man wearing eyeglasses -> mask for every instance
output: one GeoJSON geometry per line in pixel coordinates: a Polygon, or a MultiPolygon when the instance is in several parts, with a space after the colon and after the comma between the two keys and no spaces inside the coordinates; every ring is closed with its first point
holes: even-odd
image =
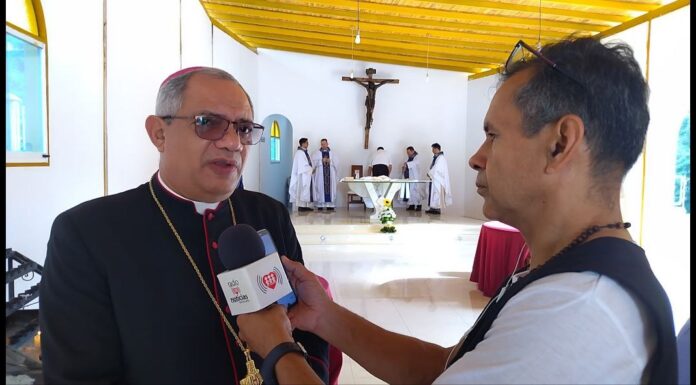
{"type": "MultiPolygon", "coordinates": [[[[247,93],[234,77],[222,70],[205,67],[194,67],[175,72],[160,85],[154,114],[146,118],[145,125],[148,136],[160,155],[159,169],[148,182],[132,190],[86,202],[59,215],[53,223],[41,285],[40,312],[43,369],[46,383],[239,384],[248,372],[246,357],[235,337],[236,317],[231,316],[216,275],[226,270],[217,254],[217,241],[222,231],[235,224],[244,223],[270,232],[279,252],[302,264],[302,252],[287,211],[282,204],[263,194],[236,188],[242,175],[250,147],[259,142],[264,127],[253,122],[253,106],[247,93]]],[[[293,335],[307,350],[314,373],[324,381],[328,380],[328,344],[315,335],[299,331],[293,335]]],[[[262,360],[254,355],[256,368],[261,368],[262,360]]]]}
{"type": "MultiPolygon", "coordinates": [[[[620,195],[623,178],[641,153],[649,121],[647,84],[629,46],[602,43],[594,39],[571,37],[537,51],[527,45],[518,43],[511,58],[522,48],[529,51],[521,60],[509,60],[500,86],[491,102],[482,126],[486,139],[468,162],[477,175],[475,187],[484,200],[483,215],[519,228],[531,252],[530,265],[509,277],[458,344],[448,348],[384,330],[329,300],[316,279],[303,265],[284,259],[289,278],[296,285],[299,304],[288,311],[277,305],[261,312],[238,317],[242,336],[262,357],[281,341],[290,339],[292,327],[315,332],[347,354],[368,371],[387,383],[448,384],[514,383],[531,384],[551,383],[596,384],[677,383],[677,367],[674,323],[668,297],[651,270],[643,249],[634,243],[621,214],[620,195]]],[[[319,382],[305,363],[295,354],[277,363],[276,371],[280,384],[319,382]]]]}

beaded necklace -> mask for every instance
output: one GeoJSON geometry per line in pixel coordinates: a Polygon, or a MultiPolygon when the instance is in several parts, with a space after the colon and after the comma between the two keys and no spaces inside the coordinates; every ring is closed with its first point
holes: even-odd
{"type": "Polygon", "coordinates": [[[587,238],[603,229],[627,229],[631,226],[631,222],[617,222],[600,226],[596,225],[590,226],[577,237],[566,246],[544,263],[529,271],[535,270],[552,260],[567,252],[569,250],[585,242],[587,238]]]}

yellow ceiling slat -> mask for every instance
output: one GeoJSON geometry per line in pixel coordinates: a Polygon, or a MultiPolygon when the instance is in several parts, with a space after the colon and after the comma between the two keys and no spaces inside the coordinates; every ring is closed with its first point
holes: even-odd
{"type": "Polygon", "coordinates": [[[311,45],[328,45],[332,44],[336,46],[346,47],[364,51],[369,50],[380,50],[393,52],[394,48],[405,52],[420,53],[425,56],[427,50],[432,55],[455,55],[477,57],[483,60],[495,63],[499,62],[507,57],[509,50],[501,51],[474,50],[463,48],[457,48],[446,46],[419,44],[402,43],[370,39],[368,43],[363,43],[356,47],[350,41],[346,41],[345,37],[341,36],[327,34],[323,35],[319,34],[308,34],[302,37],[300,34],[294,35],[270,33],[270,31],[263,33],[256,33],[252,31],[239,32],[243,38],[266,38],[281,41],[296,42],[311,45]]]}
{"type": "Polygon", "coordinates": [[[621,25],[615,27],[601,32],[594,37],[599,38],[603,38],[617,33],[653,19],[676,10],[688,5],[690,5],[690,0],[678,0],[647,13],[621,25]]]}
{"type": "Polygon", "coordinates": [[[569,35],[602,37],[628,28],[676,8],[689,4],[691,0],[677,0],[663,7],[657,0],[544,0],[538,4],[536,0],[365,0],[360,2],[359,25],[362,44],[354,45],[353,36],[358,25],[357,0],[199,0],[214,25],[254,52],[259,48],[282,50],[374,62],[380,62],[420,67],[429,67],[471,73],[470,79],[497,72],[516,42],[521,39],[536,44],[538,39],[543,44],[557,41],[569,35]]]}
{"type": "Polygon", "coordinates": [[[238,37],[236,33],[227,27],[222,23],[214,19],[213,20],[212,24],[219,28],[225,32],[231,37],[250,50],[255,53],[257,53],[256,48],[244,40],[238,37]]]}
{"type": "MultiPolygon", "coordinates": [[[[330,47],[325,46],[323,47],[315,46],[311,47],[300,43],[284,42],[277,42],[266,39],[251,39],[251,41],[260,46],[269,47],[278,47],[293,48],[299,50],[305,50],[317,52],[340,54],[350,58],[352,54],[356,57],[359,56],[364,56],[362,52],[353,52],[349,49],[330,47]]],[[[480,69],[488,69],[494,67],[487,64],[462,61],[429,59],[429,62],[434,65],[437,64],[466,67],[474,67],[480,69]]],[[[404,60],[404,56],[383,53],[373,54],[370,57],[389,59],[396,61],[404,60]]],[[[407,56],[408,60],[412,62],[422,63],[424,67],[426,63],[426,58],[417,56],[407,56]]]]}
{"type": "MultiPolygon", "coordinates": [[[[496,15],[445,11],[429,9],[368,3],[361,3],[361,21],[374,19],[404,23],[420,21],[441,21],[446,20],[452,23],[458,23],[465,25],[484,22],[491,25],[508,24],[538,28],[538,13],[514,16],[496,15]]],[[[315,3],[315,7],[300,6],[263,0],[237,0],[225,2],[225,5],[219,4],[209,4],[210,12],[226,13],[232,8],[243,8],[261,10],[277,13],[292,13],[310,15],[319,15],[323,17],[355,21],[357,20],[356,2],[349,2],[350,6],[338,9],[336,2],[320,7],[321,3],[315,3]]],[[[592,31],[598,31],[626,20],[626,17],[615,17],[607,16],[598,23],[594,22],[583,22],[550,20],[542,14],[542,26],[567,30],[585,29],[592,31]]]]}
{"type": "MultiPolygon", "coordinates": [[[[414,67],[426,68],[426,63],[408,60],[401,58],[396,59],[393,57],[378,57],[362,55],[355,55],[351,57],[350,53],[342,52],[328,52],[324,50],[319,50],[302,48],[290,47],[283,45],[271,45],[266,48],[271,49],[308,54],[340,58],[357,61],[386,63],[414,67]]],[[[479,66],[456,66],[447,60],[434,63],[430,62],[428,68],[470,73],[475,73],[487,70],[487,68],[483,68],[479,66]]]]}
{"type": "MultiPolygon", "coordinates": [[[[231,9],[235,9],[239,15],[244,15],[248,17],[266,18],[269,20],[274,20],[279,23],[288,22],[350,29],[355,24],[351,21],[328,19],[312,16],[289,14],[284,14],[280,15],[265,11],[260,11],[234,7],[228,7],[231,9]]],[[[506,36],[478,33],[470,33],[438,30],[432,29],[425,32],[432,36],[487,42],[493,42],[509,44],[515,44],[520,38],[513,36],[506,36]]],[[[423,29],[363,22],[361,19],[360,26],[361,36],[366,32],[373,32],[392,33],[415,36],[422,36],[424,33],[423,29]]],[[[221,22],[226,19],[220,18],[221,22]]]]}
{"type": "MultiPolygon", "coordinates": [[[[265,31],[283,34],[290,36],[308,36],[327,35],[336,36],[331,40],[349,42],[353,40],[350,29],[336,29],[317,26],[311,26],[294,23],[287,23],[283,24],[283,28],[276,27],[277,23],[270,22],[254,24],[244,24],[240,22],[253,22],[253,20],[248,18],[235,17],[234,20],[226,21],[225,24],[230,30],[234,29],[235,33],[243,34],[250,31],[255,32],[261,32],[265,31]],[[299,29],[304,27],[304,31],[299,29]]],[[[396,44],[395,49],[401,44],[419,44],[423,45],[427,44],[445,46],[449,47],[494,52],[509,52],[512,46],[510,44],[482,43],[464,40],[443,39],[436,36],[424,37],[419,37],[371,32],[369,41],[374,44],[396,44]]]]}
{"type": "MultiPolygon", "coordinates": [[[[263,28],[271,28],[280,25],[280,20],[263,18],[252,18],[227,14],[227,16],[219,16],[218,19],[223,21],[228,28],[235,30],[247,28],[248,25],[254,25],[263,28]]],[[[309,30],[324,33],[342,34],[347,38],[354,33],[353,26],[349,24],[340,28],[311,24],[302,23],[295,21],[283,21],[282,25],[285,29],[292,30],[309,30]]],[[[499,27],[494,31],[488,32],[492,35],[512,37],[512,41],[522,39],[537,41],[539,31],[529,30],[523,32],[518,30],[499,27]]],[[[403,41],[411,41],[415,39],[425,39],[427,36],[435,40],[442,37],[434,34],[431,34],[428,30],[418,29],[420,33],[414,36],[413,34],[404,35],[405,39],[400,39],[403,41]]],[[[541,36],[542,41],[549,40],[560,40],[569,34],[547,30],[543,30],[541,36]]],[[[361,31],[368,31],[378,33],[369,28],[365,29],[361,20],[361,31]]],[[[449,36],[447,40],[452,40],[453,36],[449,36]]],[[[393,31],[389,31],[390,35],[394,35],[393,31]]],[[[374,25],[373,22],[367,25],[374,25]]],[[[460,32],[462,33],[472,33],[471,32],[460,32]]],[[[509,42],[505,40],[505,45],[509,42]]]]}
{"type": "MultiPolygon", "coordinates": [[[[489,53],[480,51],[460,50],[444,47],[428,47],[421,45],[415,45],[411,47],[403,45],[399,53],[404,56],[418,56],[425,58],[429,50],[429,57],[438,59],[466,61],[480,63],[484,65],[494,66],[507,57],[508,53],[491,55],[489,53]]],[[[265,44],[272,41],[273,44],[296,43],[302,44],[313,47],[317,49],[328,46],[351,50],[356,53],[366,54],[369,53],[380,53],[391,54],[394,48],[382,45],[362,44],[357,48],[352,47],[350,42],[341,42],[337,44],[334,40],[328,39],[313,39],[301,38],[289,39],[284,35],[279,35],[267,34],[262,36],[251,34],[242,34],[243,38],[263,48],[265,44]]]]}
{"type": "MultiPolygon", "coordinates": [[[[541,15],[553,15],[577,18],[579,19],[597,21],[611,21],[620,23],[628,20],[631,16],[626,16],[624,12],[618,13],[612,9],[604,9],[605,13],[589,12],[557,7],[549,7],[548,2],[544,2],[547,6],[542,6],[541,11],[541,15]]],[[[539,7],[536,5],[525,5],[518,2],[504,2],[480,0],[469,0],[464,4],[469,7],[479,7],[485,9],[497,9],[507,11],[511,11],[526,12],[532,15],[539,15],[539,7]]],[[[434,3],[449,4],[461,6],[462,0],[436,0],[438,1],[419,2],[430,5],[434,3]]]]}
{"type": "MultiPolygon", "coordinates": [[[[661,6],[661,2],[644,3],[629,1],[592,0],[551,0],[550,2],[565,4],[576,6],[585,6],[601,8],[616,9],[624,11],[638,11],[649,12],[661,6]]],[[[545,3],[549,3],[549,0],[545,0],[545,3]]]]}

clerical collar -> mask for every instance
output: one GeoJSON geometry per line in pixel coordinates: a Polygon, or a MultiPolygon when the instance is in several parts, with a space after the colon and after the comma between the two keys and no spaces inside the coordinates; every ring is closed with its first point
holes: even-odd
{"type": "Polygon", "coordinates": [[[209,209],[214,210],[219,206],[220,202],[215,203],[211,203],[194,201],[185,197],[184,197],[177,193],[168,186],[165,183],[162,179],[160,174],[158,171],[157,175],[159,183],[163,186],[163,188],[173,195],[183,200],[188,201],[193,203],[195,207],[197,213],[203,215],[205,211],[209,209]]]}

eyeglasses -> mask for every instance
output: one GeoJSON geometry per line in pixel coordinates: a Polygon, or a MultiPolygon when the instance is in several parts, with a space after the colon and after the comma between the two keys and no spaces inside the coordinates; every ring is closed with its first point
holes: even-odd
{"type": "Polygon", "coordinates": [[[231,121],[221,117],[213,115],[197,115],[195,116],[161,116],[161,118],[166,120],[171,119],[193,119],[196,134],[199,138],[211,141],[215,141],[223,139],[231,124],[240,138],[241,143],[245,145],[254,145],[258,143],[263,133],[264,129],[263,125],[248,121],[231,121]]]}
{"type": "Polygon", "coordinates": [[[515,46],[512,51],[505,64],[504,69],[505,73],[510,73],[513,65],[518,62],[525,62],[530,59],[531,54],[535,56],[561,74],[574,81],[585,89],[585,85],[567,72],[561,69],[557,64],[546,57],[539,51],[533,48],[522,40],[520,40],[515,46]]]}

